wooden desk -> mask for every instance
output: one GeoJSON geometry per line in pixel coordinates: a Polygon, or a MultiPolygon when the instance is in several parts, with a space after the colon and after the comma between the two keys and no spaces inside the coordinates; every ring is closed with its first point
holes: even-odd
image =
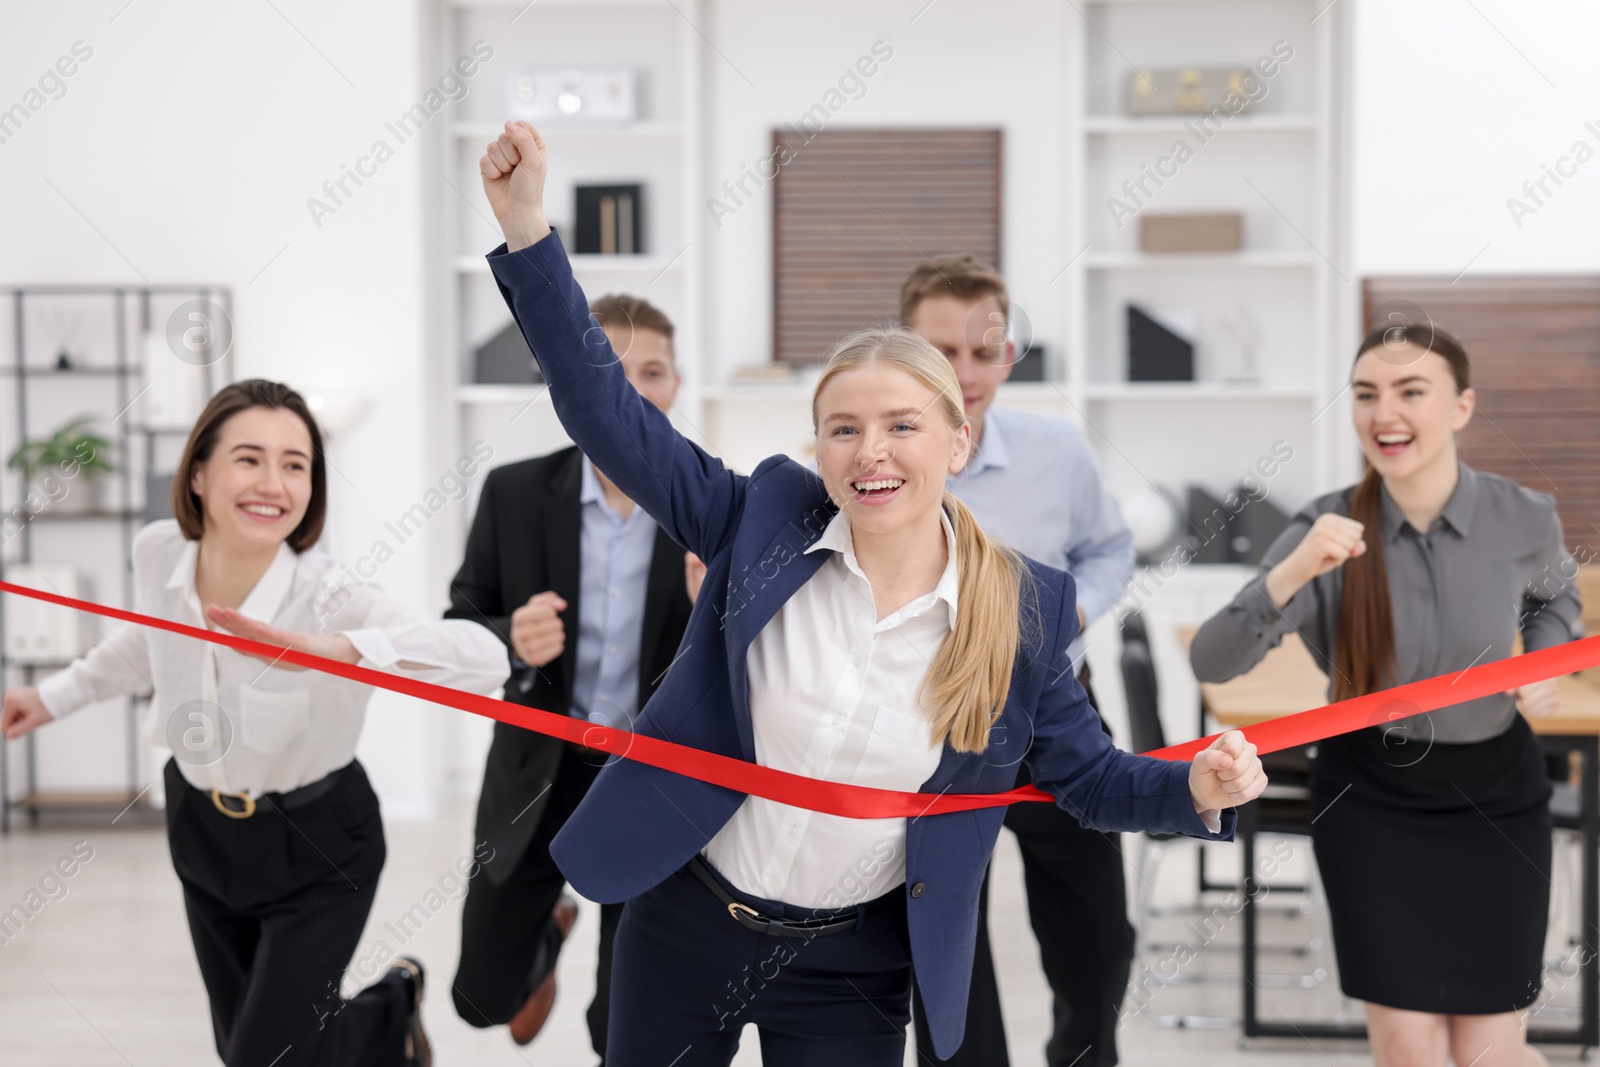
{"type": "MultiPolygon", "coordinates": [[[[1600,929],[1600,669],[1557,679],[1562,699],[1556,715],[1527,719],[1547,751],[1581,757],[1578,828],[1582,838],[1583,947],[1580,956],[1580,1022],[1573,1030],[1533,1027],[1529,1039],[1543,1043],[1583,1045],[1585,1058],[1600,1041],[1600,955],[1595,951],[1596,931],[1600,929]]],[[[1244,727],[1328,704],[1326,678],[1299,637],[1291,634],[1248,673],[1225,683],[1200,683],[1202,714],[1209,714],[1221,727],[1244,727]]],[[[1259,1022],[1255,1008],[1255,919],[1252,894],[1244,895],[1244,1036],[1365,1037],[1365,1027],[1259,1022]]],[[[1245,871],[1254,871],[1253,844],[1254,804],[1241,813],[1240,829],[1245,848],[1245,871]]],[[[1196,631],[1188,627],[1179,631],[1179,641],[1186,653],[1196,631]]]]}
{"type": "MultiPolygon", "coordinates": [[[[1221,727],[1249,726],[1285,715],[1316,708],[1328,703],[1326,678],[1299,637],[1291,633],[1250,672],[1226,683],[1199,683],[1205,709],[1221,727]]],[[[1600,736],[1600,668],[1558,679],[1562,705],[1556,714],[1542,719],[1528,718],[1535,734],[1554,736],[1600,736]]],[[[1195,631],[1189,627],[1179,631],[1180,642],[1186,652],[1195,631]]]]}

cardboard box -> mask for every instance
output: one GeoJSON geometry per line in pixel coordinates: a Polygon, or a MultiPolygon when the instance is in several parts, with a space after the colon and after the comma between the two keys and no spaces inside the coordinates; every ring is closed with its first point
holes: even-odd
{"type": "Polygon", "coordinates": [[[1154,253],[1239,251],[1242,245],[1242,216],[1236,213],[1182,214],[1147,214],[1140,215],[1140,247],[1142,251],[1154,253]]]}

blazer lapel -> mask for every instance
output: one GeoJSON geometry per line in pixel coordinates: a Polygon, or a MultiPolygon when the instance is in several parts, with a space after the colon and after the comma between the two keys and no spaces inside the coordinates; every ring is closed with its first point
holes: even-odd
{"type": "Polygon", "coordinates": [[[966,758],[947,743],[943,747],[940,761],[932,776],[920,787],[919,792],[936,794],[948,791],[952,788],[956,776],[965,764],[966,758]]]}
{"type": "Polygon", "coordinates": [[[748,700],[747,655],[750,643],[785,604],[827,561],[829,552],[804,553],[821,535],[827,523],[804,525],[791,520],[760,551],[748,557],[736,547],[731,563],[726,613],[724,617],[736,725],[745,759],[755,761],[753,730],[748,700]]]}
{"type": "Polygon", "coordinates": [[[658,525],[647,582],[641,639],[638,707],[642,709],[655,679],[656,659],[670,607],[679,590],[685,590],[685,550],[674,542],[658,525]]]}
{"type": "Polygon", "coordinates": [[[561,690],[563,705],[570,708],[575,674],[578,637],[578,615],[581,610],[580,593],[581,486],[582,454],[574,447],[567,459],[557,467],[549,484],[549,496],[540,513],[545,527],[546,565],[551,589],[567,602],[568,608],[563,614],[565,641],[561,658],[561,690]]]}

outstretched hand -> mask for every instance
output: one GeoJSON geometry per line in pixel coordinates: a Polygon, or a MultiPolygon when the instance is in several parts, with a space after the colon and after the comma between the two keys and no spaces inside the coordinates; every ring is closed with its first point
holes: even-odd
{"type": "Polygon", "coordinates": [[[1189,787],[1197,811],[1216,810],[1239,806],[1259,796],[1267,785],[1267,779],[1255,745],[1247,741],[1241,732],[1234,730],[1222,734],[1212,746],[1197,753],[1192,762],[1189,777],[1189,787]]]}
{"type": "MultiPolygon", "coordinates": [[[[279,628],[250,618],[235,610],[212,605],[205,610],[207,619],[220,628],[239,637],[351,664],[359,663],[361,656],[349,639],[342,634],[309,634],[279,628]]],[[[303,670],[303,667],[277,659],[246,653],[252,657],[287,670],[303,670]]]]}
{"type": "Polygon", "coordinates": [[[533,244],[549,234],[550,229],[544,209],[543,198],[547,170],[545,144],[535,128],[525,121],[508,121],[499,137],[489,144],[479,163],[485,193],[505,237],[508,251],[514,252],[533,244]]]}

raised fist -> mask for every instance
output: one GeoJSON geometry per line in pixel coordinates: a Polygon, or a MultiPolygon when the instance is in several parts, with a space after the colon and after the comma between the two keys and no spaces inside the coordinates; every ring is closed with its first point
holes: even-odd
{"type": "Polygon", "coordinates": [[[546,176],[546,147],[538,133],[529,123],[520,120],[506,123],[505,129],[480,158],[479,165],[486,196],[506,238],[508,251],[516,251],[537,242],[550,232],[544,209],[543,199],[546,176]]]}

